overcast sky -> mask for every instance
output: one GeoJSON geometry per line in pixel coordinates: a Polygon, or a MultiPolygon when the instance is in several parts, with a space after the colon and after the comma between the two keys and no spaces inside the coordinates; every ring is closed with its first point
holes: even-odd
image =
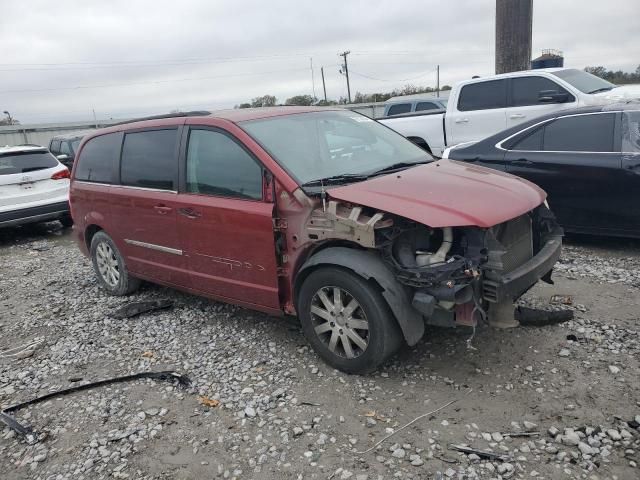
{"type": "MultiPolygon", "coordinates": [[[[435,65],[441,65],[441,84],[451,84],[474,75],[491,75],[494,70],[494,30],[495,0],[313,0],[177,0],[79,0],[3,0],[0,18],[0,111],[7,110],[24,123],[91,119],[94,108],[98,118],[119,118],[165,112],[172,109],[227,108],[264,94],[274,94],[280,102],[296,94],[314,94],[309,59],[313,60],[316,97],[322,97],[320,66],[324,66],[328,98],[346,96],[345,78],[339,74],[340,52],[350,49],[349,62],[352,94],[389,91],[407,84],[435,85],[435,65]]],[[[534,0],[533,55],[537,56],[542,48],[556,48],[565,52],[565,66],[581,68],[590,64],[631,71],[640,64],[640,0],[534,0]]]]}

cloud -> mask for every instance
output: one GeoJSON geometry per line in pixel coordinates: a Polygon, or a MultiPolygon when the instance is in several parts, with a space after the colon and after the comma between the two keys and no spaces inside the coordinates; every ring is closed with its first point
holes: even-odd
{"type": "MultiPolygon", "coordinates": [[[[94,108],[99,118],[115,118],[164,112],[176,108],[226,108],[263,94],[274,94],[282,101],[293,95],[312,93],[310,57],[313,61],[316,96],[322,96],[320,66],[324,66],[328,97],[346,96],[345,78],[338,73],[340,60],[337,53],[349,49],[352,93],[386,91],[408,84],[435,85],[435,65],[441,65],[441,84],[452,84],[469,76],[493,74],[495,0],[459,0],[448,2],[416,0],[370,1],[247,0],[227,1],[185,0],[181,2],[116,0],[108,2],[58,1],[30,1],[27,9],[22,2],[5,2],[0,23],[0,41],[3,47],[0,69],[0,106],[24,122],[60,121],[89,119],[94,108]]],[[[565,52],[567,66],[604,65],[609,68],[634,70],[640,61],[635,38],[637,31],[637,0],[612,0],[605,5],[597,2],[540,0],[534,2],[533,55],[543,48],[558,48],[565,52]]]]}

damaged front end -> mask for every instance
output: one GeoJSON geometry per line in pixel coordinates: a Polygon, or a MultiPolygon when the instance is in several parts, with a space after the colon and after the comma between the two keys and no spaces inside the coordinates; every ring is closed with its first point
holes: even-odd
{"type": "Polygon", "coordinates": [[[395,271],[397,280],[412,291],[412,306],[422,314],[426,323],[440,326],[475,325],[478,319],[488,316],[492,324],[509,327],[513,321],[513,302],[541,279],[550,283],[551,271],[560,254],[562,233],[552,214],[544,204],[530,212],[490,228],[468,227],[447,227],[435,229],[403,218],[395,218],[392,226],[376,230],[376,246],[385,262],[395,271]]]}

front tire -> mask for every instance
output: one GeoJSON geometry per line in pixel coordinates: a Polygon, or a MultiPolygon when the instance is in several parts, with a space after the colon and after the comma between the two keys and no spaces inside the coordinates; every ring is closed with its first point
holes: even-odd
{"type": "Polygon", "coordinates": [[[92,237],[90,252],[93,265],[100,286],[113,296],[121,296],[129,294],[139,288],[140,281],[129,274],[124,259],[111,238],[104,231],[99,231],[92,237]]]}
{"type": "Polygon", "coordinates": [[[402,338],[396,321],[386,302],[380,293],[373,285],[349,270],[337,267],[321,267],[310,274],[302,284],[298,297],[298,312],[304,334],[316,352],[331,366],[348,373],[362,374],[374,371],[394,353],[401,344],[402,338]]]}

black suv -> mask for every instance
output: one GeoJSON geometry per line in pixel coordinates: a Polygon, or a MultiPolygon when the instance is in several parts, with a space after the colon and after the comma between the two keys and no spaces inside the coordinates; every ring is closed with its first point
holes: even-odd
{"type": "Polygon", "coordinates": [[[49,151],[63,164],[71,170],[75,158],[75,154],[82,139],[87,133],[80,134],[76,132],[62,135],[57,135],[50,140],[49,147],[49,151]]]}

